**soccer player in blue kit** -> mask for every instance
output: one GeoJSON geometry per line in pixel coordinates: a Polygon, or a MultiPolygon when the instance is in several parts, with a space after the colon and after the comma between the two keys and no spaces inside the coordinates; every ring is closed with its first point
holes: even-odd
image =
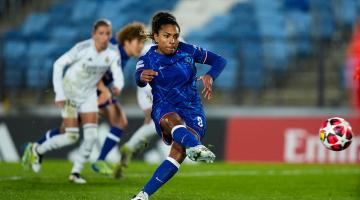
{"type": "Polygon", "coordinates": [[[226,64],[226,60],[222,57],[211,52],[179,41],[180,32],[180,28],[174,16],[167,12],[159,12],[152,17],[152,38],[156,45],[151,48],[144,56],[140,57],[135,74],[136,84],[142,88],[148,84],[152,87],[153,100],[152,117],[156,126],[157,133],[161,136],[166,144],[171,145],[170,153],[166,160],[157,168],[152,177],[132,200],[146,200],[164,184],[175,175],[186,156],[195,161],[204,161],[211,164],[215,159],[215,155],[207,148],[200,143],[205,133],[206,127],[206,121],[200,97],[197,91],[196,84],[197,80],[201,80],[205,86],[202,92],[207,100],[212,99],[212,84],[224,68],[226,64]],[[210,65],[211,69],[204,75],[197,78],[195,63],[202,63],[210,65]]]}

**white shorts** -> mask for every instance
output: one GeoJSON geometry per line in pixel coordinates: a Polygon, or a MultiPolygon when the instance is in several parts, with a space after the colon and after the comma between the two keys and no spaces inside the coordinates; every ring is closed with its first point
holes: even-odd
{"type": "Polygon", "coordinates": [[[96,113],[100,110],[98,109],[97,96],[95,92],[94,94],[90,96],[84,101],[80,103],[69,99],[68,98],[65,102],[64,108],[61,110],[61,114],[63,118],[78,118],[78,114],[81,113],[85,113],[94,112],[96,113]]]}
{"type": "Polygon", "coordinates": [[[153,97],[151,91],[151,87],[148,83],[145,87],[137,87],[137,97],[138,103],[141,109],[144,110],[151,109],[152,107],[152,103],[153,97]]]}

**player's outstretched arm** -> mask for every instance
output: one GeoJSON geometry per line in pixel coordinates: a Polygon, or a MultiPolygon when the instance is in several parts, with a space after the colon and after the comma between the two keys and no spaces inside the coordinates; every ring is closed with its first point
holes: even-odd
{"type": "Polygon", "coordinates": [[[198,80],[202,80],[204,87],[202,91],[202,93],[206,99],[210,100],[212,97],[212,88],[213,82],[219,75],[222,72],[226,65],[226,60],[222,57],[216,54],[209,51],[207,51],[201,48],[195,48],[193,47],[195,51],[194,50],[194,55],[195,61],[200,63],[207,64],[211,66],[211,69],[204,75],[199,77],[198,80]]]}
{"type": "Polygon", "coordinates": [[[223,57],[209,51],[207,51],[207,56],[204,63],[207,64],[211,66],[211,68],[206,74],[210,75],[213,79],[214,80],[216,79],[223,70],[225,68],[227,61],[223,57]]]}

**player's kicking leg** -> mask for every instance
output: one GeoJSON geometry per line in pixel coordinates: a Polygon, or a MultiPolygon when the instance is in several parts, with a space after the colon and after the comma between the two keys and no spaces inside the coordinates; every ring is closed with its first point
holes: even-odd
{"type": "MultiPolygon", "coordinates": [[[[196,161],[203,161],[207,163],[212,163],[215,159],[215,154],[208,149],[208,148],[201,144],[200,140],[200,136],[197,131],[192,128],[186,126],[184,122],[181,118],[177,113],[169,113],[160,120],[161,126],[165,132],[170,132],[172,139],[186,149],[186,154],[191,160],[196,161]]],[[[199,116],[198,119],[200,118],[202,123],[199,124],[203,126],[202,122],[206,121],[199,116]]],[[[197,129],[200,133],[200,129],[197,129]]],[[[199,123],[195,123],[198,125],[199,123]]],[[[203,135],[204,133],[200,134],[203,135]]],[[[204,131],[203,127],[202,128],[204,131]]]]}
{"type": "Polygon", "coordinates": [[[159,166],[152,177],[143,188],[132,200],[146,200],[164,184],[175,175],[186,156],[196,161],[205,161],[211,164],[215,159],[215,155],[211,151],[201,144],[198,138],[195,135],[184,126],[184,122],[177,113],[172,112],[163,116],[160,121],[160,124],[163,131],[163,135],[165,140],[169,142],[172,140],[174,141],[171,148],[169,157],[159,166]]]}

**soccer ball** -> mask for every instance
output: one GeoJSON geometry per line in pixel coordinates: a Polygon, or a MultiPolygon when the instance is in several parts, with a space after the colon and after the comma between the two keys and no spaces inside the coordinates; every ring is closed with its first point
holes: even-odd
{"type": "Polygon", "coordinates": [[[353,136],[352,128],[348,122],[342,118],[337,117],[333,117],[323,122],[319,131],[320,141],[321,139],[322,144],[328,149],[335,151],[340,151],[345,149],[350,146],[353,136]]]}

